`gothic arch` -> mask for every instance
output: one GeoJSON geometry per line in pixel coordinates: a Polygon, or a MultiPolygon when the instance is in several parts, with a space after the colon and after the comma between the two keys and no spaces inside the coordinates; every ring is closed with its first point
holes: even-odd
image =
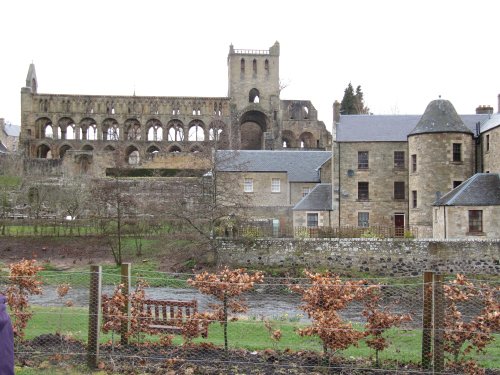
{"type": "Polygon", "coordinates": [[[125,152],[126,158],[125,157],[126,161],[129,165],[138,165],[140,162],[140,155],[139,150],[136,146],[132,145],[130,145],[126,148],[125,152]]]}
{"type": "Polygon", "coordinates": [[[94,149],[94,147],[92,145],[86,144],[80,149],[83,151],[93,151],[94,149]]]}
{"type": "Polygon", "coordinates": [[[67,144],[64,144],[59,147],[59,158],[62,159],[63,159],[67,151],[72,149],[72,147],[71,146],[67,144]]]}
{"type": "Polygon", "coordinates": [[[36,156],[37,158],[52,159],[52,154],[50,146],[46,143],[42,143],[40,144],[39,144],[36,150],[36,156]]]}
{"type": "Polygon", "coordinates": [[[69,117],[63,117],[58,120],[58,126],[60,134],[60,139],[67,140],[72,140],[76,139],[76,126],[73,119],[69,117]]]}
{"type": "Polygon", "coordinates": [[[120,131],[118,122],[114,119],[112,118],[108,118],[103,121],[102,126],[102,139],[106,141],[118,141],[119,139],[119,135],[120,131]]]}
{"type": "Polygon", "coordinates": [[[96,140],[98,139],[97,132],[97,126],[96,121],[92,118],[86,117],[80,121],[81,140],[96,140]]]}
{"type": "Polygon", "coordinates": [[[300,147],[303,148],[316,148],[315,140],[313,134],[309,132],[304,132],[300,135],[299,140],[300,138],[300,147]]]}
{"type": "Polygon", "coordinates": [[[154,118],[149,120],[146,123],[146,140],[149,141],[162,141],[163,139],[163,126],[161,122],[157,119],[154,118]]]}
{"type": "Polygon", "coordinates": [[[124,130],[124,139],[127,140],[140,140],[141,138],[141,126],[140,122],[136,119],[132,118],[125,121],[124,130]]]}
{"type": "Polygon", "coordinates": [[[103,150],[106,152],[114,152],[116,150],[114,146],[113,148],[113,146],[108,144],[108,145],[105,146],[103,150]]]}
{"type": "Polygon", "coordinates": [[[200,142],[205,141],[205,124],[200,120],[194,120],[189,123],[188,130],[188,141],[193,142],[200,142]]]}
{"type": "Polygon", "coordinates": [[[283,132],[282,130],[282,147],[285,148],[293,148],[297,147],[297,139],[295,135],[292,131],[288,130],[284,130],[283,132]]]}
{"type": "Polygon", "coordinates": [[[256,103],[256,104],[260,102],[260,93],[258,89],[254,88],[252,88],[249,92],[249,103],[256,103]]]}
{"type": "Polygon", "coordinates": [[[185,137],[185,135],[184,126],[182,122],[178,120],[172,120],[168,122],[167,127],[167,140],[171,142],[180,142],[184,141],[185,137]]]}
{"type": "Polygon", "coordinates": [[[37,139],[41,139],[46,138],[45,131],[46,127],[49,125],[52,127],[53,124],[51,119],[47,117],[40,117],[42,118],[38,118],[35,122],[35,138],[37,139]]]}
{"type": "Polygon", "coordinates": [[[193,145],[195,146],[191,147],[190,152],[194,153],[198,153],[203,152],[203,147],[200,145],[193,145]]]}
{"type": "Polygon", "coordinates": [[[240,144],[242,150],[258,150],[263,149],[264,144],[263,141],[263,134],[267,131],[268,117],[263,112],[256,110],[249,110],[243,113],[240,118],[240,144]]]}
{"type": "Polygon", "coordinates": [[[227,126],[223,121],[219,120],[214,120],[209,125],[209,129],[208,133],[209,137],[208,139],[213,142],[217,142],[217,149],[225,149],[229,147],[228,143],[227,126]]]}
{"type": "Polygon", "coordinates": [[[173,145],[169,147],[168,152],[171,153],[178,153],[182,152],[182,150],[180,146],[176,145],[173,145]]]}

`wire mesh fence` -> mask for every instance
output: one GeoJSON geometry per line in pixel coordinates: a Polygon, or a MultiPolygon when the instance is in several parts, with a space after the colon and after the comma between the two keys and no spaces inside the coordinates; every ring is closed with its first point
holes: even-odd
{"type": "Polygon", "coordinates": [[[119,273],[104,272],[96,265],[88,272],[46,272],[15,277],[5,275],[0,278],[0,289],[11,303],[9,311],[16,331],[15,350],[16,364],[34,367],[43,363],[87,364],[115,372],[144,373],[196,373],[292,374],[315,373],[363,374],[462,373],[475,374],[484,369],[489,373],[500,373],[499,278],[469,279],[436,275],[400,278],[343,279],[334,275],[310,273],[301,278],[272,278],[256,273],[225,269],[213,273],[179,274],[144,271],[139,274],[133,273],[125,263],[119,273]],[[40,282],[41,293],[29,293],[34,278],[40,282]],[[25,295],[28,303],[17,305],[25,295]]]}

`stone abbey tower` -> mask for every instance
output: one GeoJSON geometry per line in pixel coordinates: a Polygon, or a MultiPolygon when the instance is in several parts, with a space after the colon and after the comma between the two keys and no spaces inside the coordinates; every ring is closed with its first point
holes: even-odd
{"type": "Polygon", "coordinates": [[[277,42],[267,50],[253,50],[235,49],[231,44],[228,56],[228,97],[184,97],[73,95],[39,93],[39,87],[34,64],[30,65],[25,86],[21,91],[21,124],[20,147],[28,159],[52,159],[54,163],[64,164],[70,173],[84,173],[94,175],[104,175],[107,168],[111,166],[109,159],[110,151],[120,151],[130,168],[155,169],[168,168],[175,161],[176,167],[189,167],[193,159],[193,153],[206,152],[214,148],[258,150],[299,149],[326,150],[331,146],[331,136],[323,122],[317,119],[317,111],[309,100],[280,100],[279,65],[280,46],[277,42]]]}
{"type": "Polygon", "coordinates": [[[473,133],[464,123],[449,100],[438,99],[430,102],[421,118],[414,129],[408,135],[409,175],[409,224],[418,228],[421,236],[431,236],[433,223],[432,210],[433,203],[443,194],[449,191],[451,187],[457,186],[474,174],[475,152],[473,133]]]}

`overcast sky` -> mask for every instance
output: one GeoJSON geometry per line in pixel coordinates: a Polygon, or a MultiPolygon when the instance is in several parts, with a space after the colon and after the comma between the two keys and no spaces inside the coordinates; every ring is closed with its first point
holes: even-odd
{"type": "Polygon", "coordinates": [[[477,105],[492,105],[497,112],[500,91],[499,34],[500,0],[450,1],[441,0],[294,1],[251,0],[113,1],[96,0],[50,1],[4,0],[0,2],[1,25],[0,50],[0,116],[15,124],[20,124],[20,88],[24,86],[29,64],[35,62],[40,93],[129,95],[164,96],[227,96],[227,54],[231,43],[238,49],[268,49],[277,40],[281,45],[280,78],[289,85],[282,92],[282,99],[310,99],[317,109],[319,118],[332,128],[332,102],[341,100],[347,83],[363,87],[366,104],[374,114],[422,114],[428,102],[441,96],[451,101],[459,113],[473,113],[477,105]]]}

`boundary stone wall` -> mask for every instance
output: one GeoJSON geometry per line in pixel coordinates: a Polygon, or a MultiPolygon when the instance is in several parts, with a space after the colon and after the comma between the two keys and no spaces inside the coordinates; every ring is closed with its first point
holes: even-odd
{"type": "Polygon", "coordinates": [[[325,268],[355,272],[365,272],[387,276],[418,276],[424,271],[431,271],[445,273],[486,274],[500,274],[500,240],[448,240],[444,241],[428,240],[372,239],[293,239],[270,238],[241,240],[219,239],[218,265],[228,265],[234,267],[298,267],[325,268]]]}

